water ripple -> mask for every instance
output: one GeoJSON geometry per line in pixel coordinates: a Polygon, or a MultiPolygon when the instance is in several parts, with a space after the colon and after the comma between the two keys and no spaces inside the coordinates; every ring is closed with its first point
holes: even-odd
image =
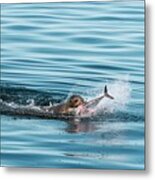
{"type": "MultiPolygon", "coordinates": [[[[2,166],[44,167],[83,168],[126,169],[144,169],[144,2],[139,0],[133,1],[119,0],[121,1],[92,2],[37,3],[1,4],[1,65],[2,75],[0,102],[2,117],[2,166]],[[112,112],[106,114],[101,112],[98,117],[77,122],[52,119],[51,120],[22,116],[9,116],[9,109],[5,109],[6,105],[15,105],[21,107],[28,105],[33,100],[36,106],[49,105],[49,102],[59,103],[65,100],[71,94],[79,94],[88,99],[94,98],[103,92],[103,88],[106,83],[110,91],[115,97],[115,101],[109,105],[112,112]]],[[[104,102],[99,108],[104,108],[104,102]]],[[[105,101],[107,108],[109,103],[105,101]]]]}

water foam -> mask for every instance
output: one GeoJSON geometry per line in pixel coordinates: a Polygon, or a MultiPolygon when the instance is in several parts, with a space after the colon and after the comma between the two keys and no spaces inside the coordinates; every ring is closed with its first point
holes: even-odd
{"type": "MultiPolygon", "coordinates": [[[[126,107],[130,100],[131,94],[131,87],[129,82],[127,81],[126,81],[119,80],[114,82],[109,84],[109,82],[107,85],[108,89],[108,93],[114,97],[114,100],[108,99],[109,98],[104,98],[97,106],[97,111],[100,111],[105,110],[103,111],[108,112],[112,113],[116,111],[121,111],[125,110],[126,107]]],[[[102,89],[102,93],[99,95],[103,94],[103,90],[102,89]]],[[[103,89],[105,88],[101,88],[103,89]]]]}

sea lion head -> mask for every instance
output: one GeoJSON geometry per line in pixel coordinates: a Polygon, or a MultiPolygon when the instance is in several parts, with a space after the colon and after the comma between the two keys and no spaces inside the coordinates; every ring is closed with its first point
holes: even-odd
{"type": "Polygon", "coordinates": [[[69,106],[72,108],[76,108],[80,105],[84,104],[85,102],[83,98],[81,96],[77,95],[73,95],[69,98],[69,102],[68,100],[69,104],[69,106]]]}

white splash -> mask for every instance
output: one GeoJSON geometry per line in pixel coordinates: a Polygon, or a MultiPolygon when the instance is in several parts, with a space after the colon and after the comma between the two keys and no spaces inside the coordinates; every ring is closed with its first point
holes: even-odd
{"type": "MultiPolygon", "coordinates": [[[[129,103],[131,95],[131,87],[129,82],[127,81],[117,80],[119,81],[114,81],[116,82],[106,84],[108,89],[108,93],[114,97],[114,100],[112,100],[108,98],[104,98],[97,106],[96,110],[100,112],[101,111],[108,112],[113,113],[111,112],[123,110],[125,109],[127,104],[129,103]]],[[[104,86],[102,92],[100,95],[104,93],[104,86]]]]}

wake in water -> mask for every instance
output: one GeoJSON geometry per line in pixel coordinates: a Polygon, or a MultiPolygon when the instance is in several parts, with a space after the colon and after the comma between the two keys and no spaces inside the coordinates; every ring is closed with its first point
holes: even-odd
{"type": "MultiPolygon", "coordinates": [[[[60,118],[67,119],[76,115],[71,114],[69,115],[56,114],[48,109],[52,109],[53,105],[55,106],[57,103],[52,101],[48,101],[48,105],[44,106],[41,105],[36,103],[37,99],[30,98],[31,96],[31,92],[27,93],[29,98],[23,104],[18,103],[17,104],[15,100],[9,102],[9,101],[6,97],[7,95],[9,99],[13,99],[12,96],[14,96],[14,99],[19,98],[19,97],[14,94],[9,96],[7,89],[3,90],[2,93],[0,101],[0,112],[1,114],[22,115],[35,116],[45,118],[60,118]]],[[[131,90],[130,85],[127,81],[116,81],[113,83],[107,84],[109,92],[114,98],[113,100],[109,100],[109,98],[103,97],[94,107],[90,107],[92,108],[94,113],[93,114],[91,113],[86,115],[82,115],[78,114],[76,118],[84,118],[84,117],[88,118],[92,116],[96,116],[103,115],[109,113],[115,113],[118,111],[123,111],[129,101],[130,97],[131,90]]],[[[89,91],[89,96],[87,96],[87,101],[91,102],[91,98],[93,100],[95,95],[95,100],[99,98],[97,97],[102,97],[105,92],[102,91],[105,91],[103,87],[97,89],[92,91],[91,94],[89,91]]],[[[24,93],[22,97],[22,92],[20,98],[24,98],[26,93],[25,94],[26,89],[24,89],[24,93]]],[[[43,97],[45,96],[42,93],[43,97]]],[[[46,98],[48,99],[47,96],[46,94],[46,98]]],[[[40,98],[39,96],[36,97],[40,98]]],[[[16,91],[16,89],[13,90],[16,91]]]]}

